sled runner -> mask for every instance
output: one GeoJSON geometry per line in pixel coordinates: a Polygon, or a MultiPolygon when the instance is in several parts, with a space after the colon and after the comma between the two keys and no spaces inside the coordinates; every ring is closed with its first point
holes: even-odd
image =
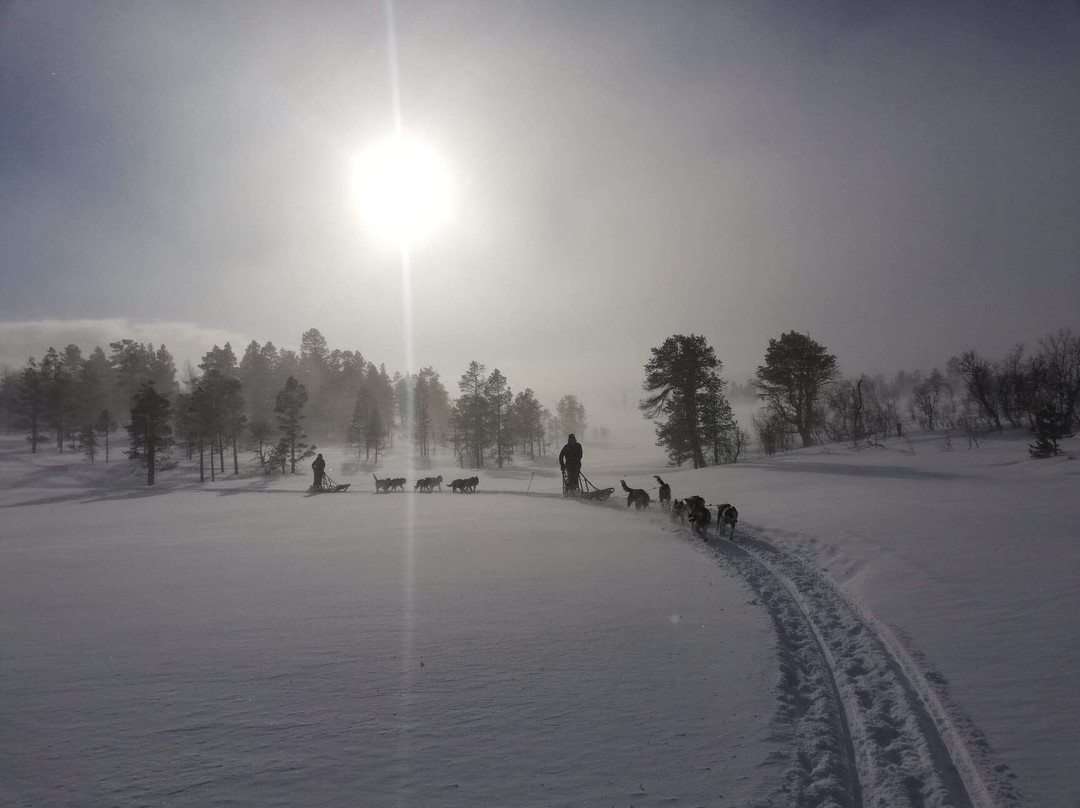
{"type": "Polygon", "coordinates": [[[568,486],[568,480],[565,468],[562,472],[563,488],[563,494],[567,497],[578,497],[582,499],[594,501],[601,501],[605,500],[614,492],[614,488],[598,488],[581,472],[578,473],[578,486],[572,488],[568,486]]]}
{"type": "Polygon", "coordinates": [[[351,483],[347,484],[338,484],[324,472],[321,483],[317,488],[314,484],[308,489],[310,493],[333,493],[344,492],[350,487],[351,483]]]}

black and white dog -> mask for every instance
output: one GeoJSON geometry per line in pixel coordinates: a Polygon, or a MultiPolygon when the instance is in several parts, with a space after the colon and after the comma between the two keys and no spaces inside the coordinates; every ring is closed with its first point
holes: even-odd
{"type": "Polygon", "coordinates": [[[659,492],[658,499],[662,508],[666,510],[671,506],[671,487],[666,483],[658,475],[654,475],[659,485],[659,492]]]}
{"type": "Polygon", "coordinates": [[[729,539],[733,539],[734,534],[738,519],[738,512],[735,506],[726,503],[717,506],[717,521],[718,535],[723,537],[725,527],[730,525],[731,529],[729,539]]]}

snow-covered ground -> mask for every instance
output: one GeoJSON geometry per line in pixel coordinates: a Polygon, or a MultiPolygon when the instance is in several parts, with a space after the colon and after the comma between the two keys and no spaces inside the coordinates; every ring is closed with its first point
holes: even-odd
{"type": "MultiPolygon", "coordinates": [[[[872,449],[819,448],[702,471],[669,469],[645,432],[601,446],[586,441],[585,472],[597,485],[654,488],[659,473],[680,497],[696,493],[713,503],[734,502],[742,515],[735,542],[697,539],[658,510],[628,512],[621,490],[601,506],[561,500],[557,467],[548,459],[481,471],[477,495],[417,494],[400,447],[377,473],[410,476],[407,493],[374,495],[371,468],[332,448],[326,452],[332,476],[353,486],[342,495],[306,495],[309,475],[267,479],[248,473],[201,484],[188,464],[163,473],[152,490],[122,462],[88,464],[74,453],[30,455],[21,438],[0,438],[0,805],[467,805],[1078,806],[1080,774],[1072,761],[1079,747],[1080,465],[1068,457],[1029,461],[1024,435],[995,437],[968,451],[965,439],[926,435],[872,449]]],[[[444,455],[418,474],[468,477],[444,455]]]]}

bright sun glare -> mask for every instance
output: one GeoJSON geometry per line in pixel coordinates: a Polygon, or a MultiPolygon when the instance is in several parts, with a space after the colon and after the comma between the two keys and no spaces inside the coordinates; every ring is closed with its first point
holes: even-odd
{"type": "Polygon", "coordinates": [[[405,135],[396,135],[375,144],[357,158],[354,168],[353,183],[355,198],[361,217],[373,231],[404,246],[413,245],[425,239],[446,223],[450,212],[450,175],[444,163],[430,147],[418,139],[405,135]]]}

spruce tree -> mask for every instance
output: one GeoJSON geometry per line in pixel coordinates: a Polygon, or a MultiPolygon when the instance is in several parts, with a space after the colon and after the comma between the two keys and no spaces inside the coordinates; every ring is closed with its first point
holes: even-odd
{"type": "Polygon", "coordinates": [[[502,468],[506,462],[512,462],[514,443],[511,415],[513,395],[504,375],[496,368],[487,379],[485,385],[485,396],[488,402],[489,433],[492,437],[492,456],[498,468],[502,468]]]}
{"type": "Polygon", "coordinates": [[[158,393],[152,382],[144,382],[137,390],[132,400],[131,415],[131,422],[126,426],[129,436],[130,447],[127,453],[130,459],[144,464],[147,470],[147,485],[154,485],[156,465],[159,458],[167,456],[172,444],[172,429],[170,425],[171,407],[168,398],[158,393]]]}
{"type": "Polygon", "coordinates": [[[1045,404],[1034,414],[1036,442],[1029,445],[1029,454],[1034,458],[1041,459],[1058,455],[1060,451],[1058,440],[1065,436],[1064,419],[1055,406],[1045,404]]]}
{"type": "Polygon", "coordinates": [[[44,419],[46,387],[42,371],[34,357],[30,357],[25,368],[21,372],[19,380],[17,408],[23,422],[30,433],[28,437],[32,453],[37,453],[38,444],[42,442],[43,438],[41,431],[44,419]]]}
{"type": "Polygon", "coordinates": [[[483,468],[484,455],[490,442],[488,435],[488,415],[489,403],[486,397],[486,389],[485,366],[473,360],[458,382],[458,386],[462,394],[456,405],[459,440],[463,451],[468,457],[473,468],[483,468]]]}
{"type": "Polygon", "coordinates": [[[85,424],[79,429],[78,438],[78,446],[89,459],[94,464],[97,453],[99,434],[93,424],[85,424]]]}
{"type": "Polygon", "coordinates": [[[304,418],[303,409],[308,399],[307,389],[293,376],[289,376],[282,391],[277,394],[275,410],[278,416],[278,423],[281,434],[281,441],[286,449],[291,472],[295,474],[297,461],[314,455],[315,447],[302,442],[307,436],[303,433],[301,422],[304,418]]]}

